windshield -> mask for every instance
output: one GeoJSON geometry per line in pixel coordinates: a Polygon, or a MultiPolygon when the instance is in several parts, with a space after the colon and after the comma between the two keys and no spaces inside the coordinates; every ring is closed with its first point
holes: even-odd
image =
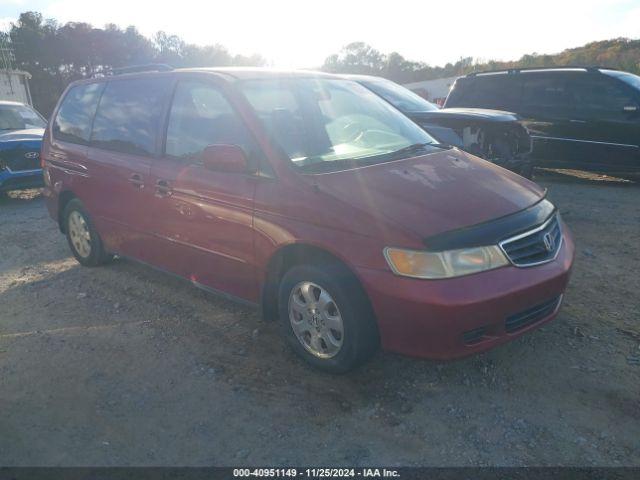
{"type": "Polygon", "coordinates": [[[385,80],[376,80],[372,81],[366,80],[361,83],[404,113],[414,113],[432,111],[438,110],[438,107],[406,88],[391,81],[385,80]]]}
{"type": "Polygon", "coordinates": [[[364,87],[348,80],[315,78],[287,78],[281,79],[247,80],[240,83],[240,88],[273,138],[286,153],[294,165],[307,171],[323,171],[350,167],[354,164],[370,164],[414,156],[419,152],[411,146],[431,151],[432,147],[423,144],[435,143],[434,139],[399,112],[364,87]]]}
{"type": "Polygon", "coordinates": [[[17,130],[35,128],[44,128],[46,123],[42,117],[33,109],[25,105],[0,105],[0,130],[17,130]]]}
{"type": "Polygon", "coordinates": [[[627,72],[616,71],[610,70],[601,70],[605,74],[618,79],[639,90],[640,90],[640,76],[635,75],[627,72]]]}

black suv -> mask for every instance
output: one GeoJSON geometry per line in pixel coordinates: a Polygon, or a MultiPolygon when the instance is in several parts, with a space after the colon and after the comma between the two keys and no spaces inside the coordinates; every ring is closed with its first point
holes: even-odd
{"type": "Polygon", "coordinates": [[[445,107],[478,107],[505,110],[518,113],[534,140],[533,155],[536,160],[536,165],[561,168],[575,168],[623,175],[640,173],[640,77],[629,73],[610,69],[590,67],[565,67],[542,69],[517,69],[471,74],[457,79],[445,103],[445,107]]]}

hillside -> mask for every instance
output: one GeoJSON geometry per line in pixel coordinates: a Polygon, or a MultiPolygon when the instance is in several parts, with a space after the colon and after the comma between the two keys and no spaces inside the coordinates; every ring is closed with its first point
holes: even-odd
{"type": "Polygon", "coordinates": [[[329,56],[322,67],[323,70],[338,73],[359,73],[383,76],[402,83],[461,75],[470,72],[504,68],[577,65],[588,66],[603,66],[621,69],[640,75],[640,39],[617,38],[609,40],[592,42],[580,47],[568,49],[556,54],[527,54],[517,60],[504,62],[493,61],[481,62],[471,57],[461,58],[457,62],[435,67],[430,66],[423,62],[415,62],[407,60],[400,54],[396,52],[385,54],[362,42],[351,43],[343,48],[340,53],[329,56]]]}
{"type": "Polygon", "coordinates": [[[540,55],[536,54],[525,55],[515,62],[490,62],[474,65],[476,70],[510,67],[561,66],[569,65],[602,66],[617,68],[638,74],[640,70],[640,40],[636,39],[620,38],[616,39],[592,42],[580,47],[565,50],[560,53],[540,55]]]}

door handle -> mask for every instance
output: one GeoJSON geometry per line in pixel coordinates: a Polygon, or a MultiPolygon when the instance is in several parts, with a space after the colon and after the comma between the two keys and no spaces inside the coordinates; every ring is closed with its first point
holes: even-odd
{"type": "Polygon", "coordinates": [[[135,188],[142,189],[144,188],[144,183],[140,174],[133,174],[129,177],[129,181],[135,188]]]}
{"type": "Polygon", "coordinates": [[[570,119],[569,121],[572,123],[578,123],[583,124],[588,122],[586,120],[570,119]]]}
{"type": "Polygon", "coordinates": [[[162,197],[171,196],[173,192],[170,186],[168,181],[164,180],[158,180],[156,183],[156,196],[162,197]]]}

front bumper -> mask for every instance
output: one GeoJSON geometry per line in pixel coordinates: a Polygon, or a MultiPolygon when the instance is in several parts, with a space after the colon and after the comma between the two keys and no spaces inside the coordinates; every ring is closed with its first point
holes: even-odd
{"type": "Polygon", "coordinates": [[[574,244],[568,229],[563,225],[564,242],[558,255],[554,261],[536,267],[520,268],[511,266],[481,273],[447,280],[419,280],[396,276],[389,271],[360,268],[358,274],[368,294],[377,317],[382,345],[385,350],[413,356],[435,359],[454,359],[487,350],[511,340],[551,320],[557,315],[562,297],[568,283],[574,255],[574,244]],[[528,318],[533,321],[521,321],[528,318]]]}
{"type": "Polygon", "coordinates": [[[19,190],[33,188],[39,188],[44,186],[43,173],[41,169],[18,171],[11,171],[9,168],[0,170],[0,191],[19,190]]]}

